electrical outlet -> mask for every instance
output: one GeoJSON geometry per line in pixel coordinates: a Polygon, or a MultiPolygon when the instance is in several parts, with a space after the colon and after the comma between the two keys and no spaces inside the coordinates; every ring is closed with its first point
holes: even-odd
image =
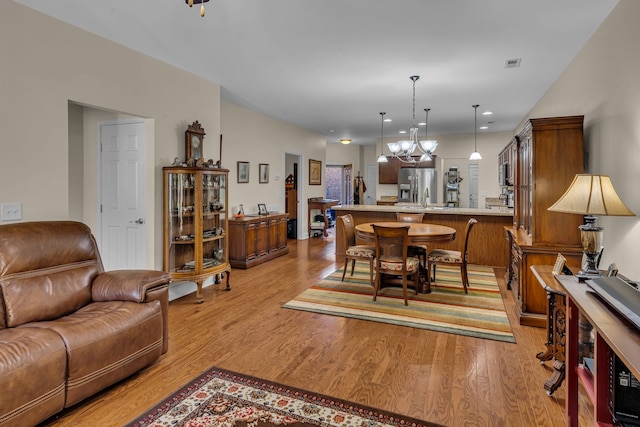
{"type": "Polygon", "coordinates": [[[21,203],[4,203],[0,205],[0,219],[3,221],[7,221],[22,220],[22,210],[21,203]]]}

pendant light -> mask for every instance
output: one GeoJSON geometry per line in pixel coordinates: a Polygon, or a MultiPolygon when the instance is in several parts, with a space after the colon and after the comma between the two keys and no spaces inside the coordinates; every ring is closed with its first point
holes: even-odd
{"type": "Polygon", "coordinates": [[[383,163],[388,162],[388,158],[384,155],[383,150],[384,144],[383,146],[384,140],[383,142],[384,134],[384,116],[387,112],[380,112],[381,118],[381,143],[380,141],[381,149],[381,154],[378,156],[377,161],[379,163],[383,163]]]}
{"type": "Polygon", "coordinates": [[[424,110],[426,115],[425,122],[425,140],[419,141],[419,147],[423,152],[422,157],[421,155],[420,161],[429,161],[433,160],[432,154],[438,146],[437,140],[428,140],[428,115],[431,108],[425,108],[424,110]]]}
{"type": "Polygon", "coordinates": [[[474,152],[472,152],[469,158],[469,160],[481,160],[482,158],[481,154],[478,152],[477,147],[477,109],[480,105],[476,104],[471,106],[474,108],[475,115],[474,118],[474,152]]]}

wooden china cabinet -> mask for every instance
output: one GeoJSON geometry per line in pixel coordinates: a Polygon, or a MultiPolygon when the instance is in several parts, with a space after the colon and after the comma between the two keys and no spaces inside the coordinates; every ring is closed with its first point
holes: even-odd
{"type": "Polygon", "coordinates": [[[196,303],[203,303],[202,286],[206,278],[214,277],[221,282],[226,276],[226,289],[230,291],[229,278],[231,269],[228,259],[228,170],[215,168],[183,167],[171,167],[163,167],[164,197],[164,241],[163,256],[164,270],[170,273],[174,281],[191,281],[197,283],[196,303]]]}
{"type": "Polygon", "coordinates": [[[529,266],[536,265],[554,265],[558,253],[562,253],[570,267],[580,267],[582,256],[579,228],[583,221],[580,215],[552,212],[547,210],[566,190],[576,174],[583,173],[584,166],[583,116],[573,116],[537,119],[530,119],[511,144],[518,144],[512,148],[516,155],[514,177],[514,226],[505,228],[510,250],[510,260],[507,266],[507,281],[514,294],[520,323],[531,326],[546,327],[547,294],[539,285],[529,266]]]}

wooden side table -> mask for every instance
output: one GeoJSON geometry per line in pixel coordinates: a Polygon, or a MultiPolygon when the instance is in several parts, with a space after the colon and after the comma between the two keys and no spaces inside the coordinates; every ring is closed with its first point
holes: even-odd
{"type": "Polygon", "coordinates": [[[554,359],[553,366],[554,371],[549,379],[545,382],[544,387],[550,397],[561,384],[565,377],[566,308],[566,295],[564,289],[556,279],[552,271],[553,267],[545,265],[535,265],[530,267],[534,275],[547,294],[548,303],[547,312],[547,341],[545,344],[546,349],[535,356],[542,362],[554,359]]]}

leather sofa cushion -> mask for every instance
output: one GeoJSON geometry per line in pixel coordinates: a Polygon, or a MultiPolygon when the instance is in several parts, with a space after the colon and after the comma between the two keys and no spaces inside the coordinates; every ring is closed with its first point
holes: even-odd
{"type": "Polygon", "coordinates": [[[66,343],[68,354],[68,378],[66,407],[72,405],[116,382],[136,372],[155,361],[162,354],[163,336],[163,321],[160,300],[144,304],[122,301],[94,302],[65,317],[51,321],[25,324],[19,328],[37,327],[50,329],[58,333],[66,343]]]}
{"type": "Polygon", "coordinates": [[[26,273],[17,274],[0,279],[0,288],[4,301],[5,316],[0,321],[7,328],[18,326],[25,323],[46,320],[52,320],[70,313],[91,302],[91,283],[99,273],[94,263],[79,263],[26,273]]]}
{"type": "Polygon", "coordinates": [[[0,235],[0,278],[12,274],[49,268],[69,264],[88,261],[93,261],[102,268],[94,239],[88,226],[77,222],[69,221],[43,221],[18,223],[3,227],[3,231],[0,235]]]}
{"type": "Polygon", "coordinates": [[[0,394],[0,426],[21,426],[34,425],[58,412],[64,408],[66,371],[66,348],[62,339],[57,333],[46,329],[24,328],[0,330],[0,394]]]}

